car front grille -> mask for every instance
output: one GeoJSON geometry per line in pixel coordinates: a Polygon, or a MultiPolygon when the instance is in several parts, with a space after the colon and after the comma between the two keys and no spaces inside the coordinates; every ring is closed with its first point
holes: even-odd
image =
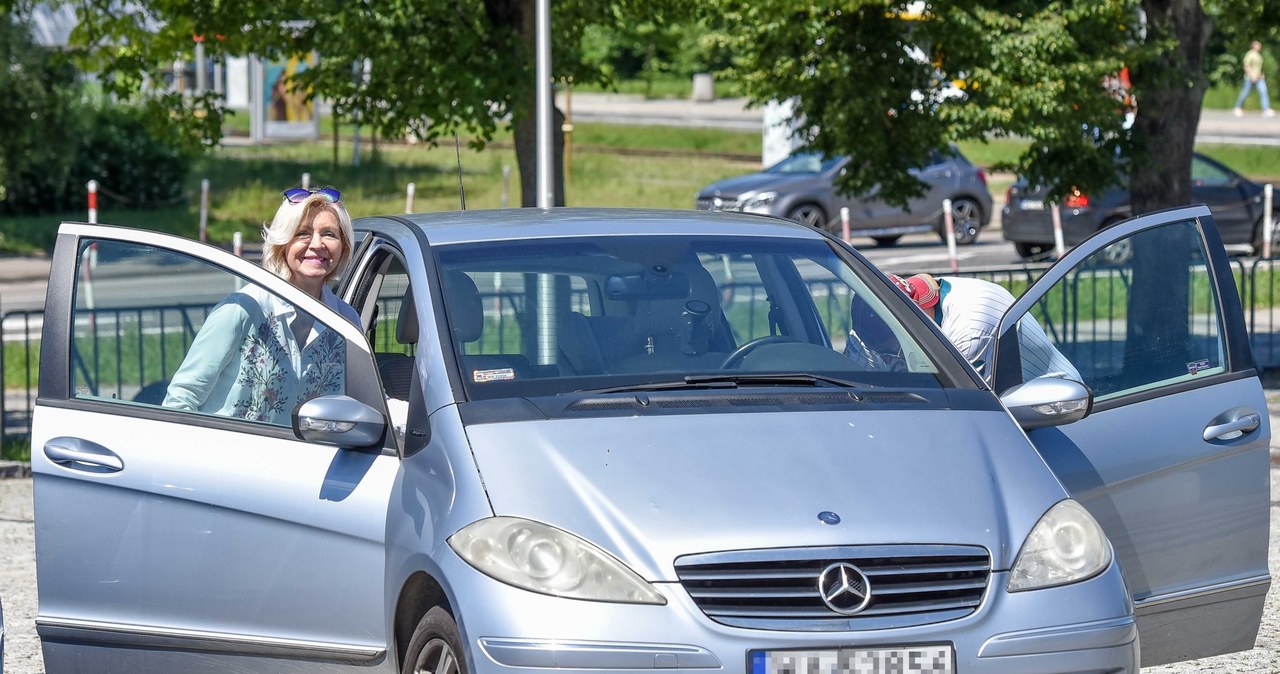
{"type": "Polygon", "coordinates": [[[895,545],[752,550],[680,556],[674,566],[681,583],[698,607],[710,618],[725,625],[760,629],[802,631],[846,631],[908,627],[957,619],[975,612],[984,597],[991,572],[991,559],[986,549],[977,546],[895,545]],[[825,602],[819,589],[819,578],[827,568],[840,563],[853,565],[866,577],[870,599],[865,608],[850,616],[836,612],[825,602]]]}
{"type": "Polygon", "coordinates": [[[737,210],[738,204],[737,199],[728,199],[709,197],[697,197],[695,204],[696,210],[726,211],[737,210]]]}

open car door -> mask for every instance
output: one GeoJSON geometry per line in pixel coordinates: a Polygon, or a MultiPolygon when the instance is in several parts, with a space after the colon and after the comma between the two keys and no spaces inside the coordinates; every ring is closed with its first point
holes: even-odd
{"type": "Polygon", "coordinates": [[[141,672],[364,671],[388,658],[384,596],[386,512],[399,461],[393,437],[384,430],[385,409],[377,372],[361,328],[287,281],[249,262],[195,241],[148,231],[66,223],[59,230],[46,301],[39,394],[33,421],[32,448],[39,611],[36,621],[47,671],[141,672]],[[237,365],[237,382],[265,383],[236,399],[234,409],[187,405],[184,396],[202,381],[186,374],[224,358],[237,365]],[[287,352],[277,336],[285,320],[308,317],[303,353],[287,352]]]}
{"type": "Polygon", "coordinates": [[[1000,394],[1023,382],[1023,359],[1035,356],[1019,350],[1019,328],[1037,320],[1094,393],[1092,413],[1078,422],[1028,431],[1028,435],[1074,498],[1087,507],[1109,536],[1136,607],[1143,667],[1253,648],[1268,588],[1269,420],[1266,400],[1253,362],[1232,268],[1208,208],[1199,206],[1149,214],[1106,229],[1070,251],[1012,306],[1000,325],[993,384],[1000,394]]]}

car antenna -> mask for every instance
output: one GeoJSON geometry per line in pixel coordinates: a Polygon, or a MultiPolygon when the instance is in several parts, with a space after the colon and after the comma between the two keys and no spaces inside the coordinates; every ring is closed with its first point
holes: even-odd
{"type": "Polygon", "coordinates": [[[465,195],[463,185],[463,175],[460,157],[460,145],[457,132],[455,131],[453,135],[455,140],[455,151],[457,162],[457,166],[459,185],[460,210],[465,211],[465,195]]]}

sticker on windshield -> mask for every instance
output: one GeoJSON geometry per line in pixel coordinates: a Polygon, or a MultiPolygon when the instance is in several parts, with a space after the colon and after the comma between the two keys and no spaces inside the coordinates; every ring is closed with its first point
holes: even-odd
{"type": "Polygon", "coordinates": [[[1210,369],[1211,365],[1209,359],[1199,359],[1201,360],[1194,361],[1187,364],[1187,370],[1190,374],[1195,375],[1201,371],[1210,369]]]}
{"type": "Polygon", "coordinates": [[[482,383],[511,380],[515,378],[515,374],[513,368],[498,368],[500,369],[473,370],[473,382],[478,383],[482,383]]]}

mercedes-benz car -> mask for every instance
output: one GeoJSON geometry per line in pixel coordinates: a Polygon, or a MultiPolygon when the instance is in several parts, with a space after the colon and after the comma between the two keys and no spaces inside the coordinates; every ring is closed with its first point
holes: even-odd
{"type": "Polygon", "coordinates": [[[912,174],[926,185],[926,193],[911,200],[905,208],[886,203],[872,194],[860,197],[851,197],[840,192],[835,185],[849,161],[849,157],[828,158],[813,152],[795,154],[761,171],[715,182],[698,191],[694,206],[700,210],[758,213],[784,217],[837,234],[842,234],[842,208],[849,208],[850,236],[869,237],[879,245],[892,246],[909,233],[933,232],[946,242],[943,201],[950,198],[955,241],[960,244],[972,244],[990,221],[993,209],[985,171],[970,162],[955,147],[932,152],[928,165],[912,170],[912,174]]]}
{"type": "Polygon", "coordinates": [[[1198,206],[1129,220],[1081,244],[1045,273],[999,320],[994,359],[980,376],[915,305],[857,251],[815,228],[764,216],[686,211],[536,209],[397,215],[358,219],[353,261],[335,291],[359,313],[359,325],[275,274],[213,246],[161,233],[73,222],[60,226],[48,284],[31,443],[39,608],[36,623],[47,672],[386,672],[450,674],[550,674],[568,671],[770,674],[1137,672],[1140,666],[1253,648],[1268,587],[1269,421],[1230,266],[1209,210],[1198,206]],[[293,377],[291,350],[270,348],[272,331],[207,319],[222,301],[250,308],[270,299],[261,323],[304,321],[323,350],[329,387],[275,417],[167,406],[162,393],[201,331],[210,329],[253,387],[264,373],[293,377]],[[1073,364],[1079,380],[1041,375],[1019,346],[1032,321],[1073,364]],[[1107,250],[1119,244],[1131,252],[1120,265],[1107,250]],[[269,351],[278,369],[258,366],[269,351]]]}
{"type": "MultiPolygon", "coordinates": [[[[1246,247],[1257,255],[1264,251],[1264,185],[1252,181],[1212,158],[1196,153],[1192,160],[1192,200],[1208,205],[1213,214],[1224,244],[1246,247]]],[[[1003,238],[1013,243],[1018,254],[1024,258],[1040,256],[1056,247],[1047,187],[1030,185],[1021,177],[1008,188],[1002,213],[1001,227],[1003,238]]],[[[1092,194],[1073,189],[1063,199],[1059,211],[1064,246],[1076,245],[1095,232],[1132,217],[1127,187],[1119,187],[1092,194]]],[[[1280,208],[1278,204],[1272,217],[1273,229],[1280,225],[1280,208]]],[[[1273,234],[1273,244],[1280,247],[1280,239],[1273,234]]]]}

